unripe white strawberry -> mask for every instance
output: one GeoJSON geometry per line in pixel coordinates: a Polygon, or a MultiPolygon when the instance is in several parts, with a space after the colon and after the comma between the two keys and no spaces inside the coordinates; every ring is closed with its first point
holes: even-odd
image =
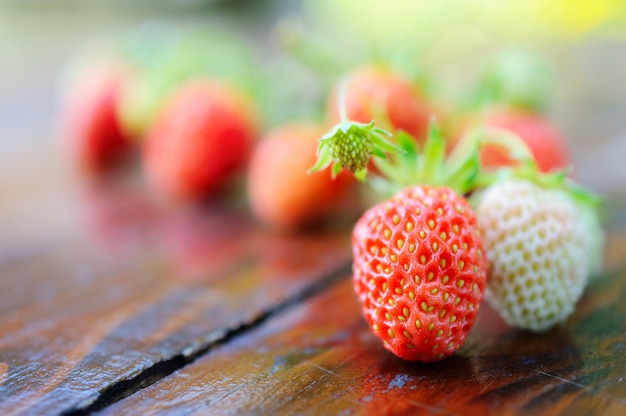
{"type": "Polygon", "coordinates": [[[489,303],[502,317],[510,325],[535,331],[545,330],[566,319],[573,311],[585,288],[592,262],[588,229],[580,220],[580,208],[567,191],[560,189],[545,189],[530,181],[512,179],[491,185],[480,197],[476,212],[489,260],[489,275],[485,297],[489,303]]]}
{"type": "Polygon", "coordinates": [[[595,207],[587,205],[580,204],[578,205],[579,211],[579,222],[585,227],[587,235],[588,251],[590,256],[589,267],[589,278],[592,279],[600,275],[603,265],[604,249],[606,236],[600,220],[599,214],[595,207]]]}

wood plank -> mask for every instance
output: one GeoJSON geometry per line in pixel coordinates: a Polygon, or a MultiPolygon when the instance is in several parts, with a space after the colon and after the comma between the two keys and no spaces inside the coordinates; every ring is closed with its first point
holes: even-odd
{"type": "Polygon", "coordinates": [[[370,332],[361,316],[358,303],[348,280],[342,281],[323,293],[222,346],[185,368],[157,383],[105,409],[103,415],[160,413],[229,415],[246,414],[289,415],[346,414],[585,414],[623,415],[626,409],[626,266],[618,266],[592,282],[574,314],[565,324],[545,333],[537,334],[512,329],[505,325],[489,307],[484,307],[464,347],[452,357],[439,363],[427,365],[402,361],[389,354],[370,332]]]}
{"type": "Polygon", "coordinates": [[[116,192],[92,206],[91,228],[83,230],[75,223],[75,229],[50,247],[0,266],[0,414],[52,414],[98,407],[168,374],[234,334],[322,287],[346,271],[350,260],[350,246],[347,230],[330,230],[321,233],[296,236],[275,235],[258,227],[246,214],[217,203],[193,210],[151,211],[142,199],[125,199],[116,192]]]}

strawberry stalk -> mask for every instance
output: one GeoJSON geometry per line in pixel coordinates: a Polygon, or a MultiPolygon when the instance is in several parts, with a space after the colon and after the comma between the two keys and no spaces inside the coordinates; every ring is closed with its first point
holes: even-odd
{"type": "Polygon", "coordinates": [[[515,134],[503,129],[492,127],[483,127],[472,130],[462,137],[454,151],[450,156],[450,163],[463,163],[455,161],[463,159],[463,155],[479,150],[484,146],[497,146],[507,151],[510,158],[518,162],[518,166],[512,167],[500,167],[496,169],[480,169],[473,185],[477,189],[481,189],[502,181],[512,179],[522,179],[530,181],[546,189],[565,189],[575,201],[583,205],[597,206],[601,204],[601,199],[590,191],[570,179],[569,174],[572,169],[559,170],[548,173],[540,172],[530,149],[522,139],[515,134]]]}

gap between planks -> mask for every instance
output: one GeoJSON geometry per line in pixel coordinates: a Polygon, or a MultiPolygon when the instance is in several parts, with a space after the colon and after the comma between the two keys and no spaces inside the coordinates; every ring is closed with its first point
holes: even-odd
{"type": "Polygon", "coordinates": [[[157,363],[135,374],[130,378],[115,382],[104,389],[98,394],[61,413],[64,416],[74,416],[87,415],[101,410],[151,385],[194,362],[211,351],[218,346],[224,344],[262,324],[273,317],[282,313],[318,294],[342,280],[351,277],[351,262],[337,269],[323,278],[316,281],[295,295],[267,309],[251,320],[230,328],[215,330],[206,335],[203,342],[188,346],[178,354],[157,363]]]}

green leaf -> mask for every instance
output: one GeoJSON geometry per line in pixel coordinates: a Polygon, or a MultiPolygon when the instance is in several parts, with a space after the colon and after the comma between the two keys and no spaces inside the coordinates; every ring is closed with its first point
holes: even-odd
{"type": "Polygon", "coordinates": [[[407,155],[412,155],[413,157],[418,154],[417,144],[414,138],[408,133],[402,130],[396,136],[399,147],[404,150],[407,155]]]}
{"type": "Polygon", "coordinates": [[[439,185],[443,178],[443,173],[445,154],[445,143],[435,119],[433,118],[430,123],[428,136],[424,146],[423,158],[419,170],[420,175],[423,181],[430,184],[439,185]]]}
{"type": "Polygon", "coordinates": [[[387,140],[382,136],[375,133],[372,137],[373,145],[374,143],[374,148],[384,152],[390,153],[394,153],[403,152],[403,149],[395,145],[387,140]]]}
{"type": "Polygon", "coordinates": [[[308,170],[309,175],[311,173],[318,172],[327,168],[332,162],[332,156],[329,148],[325,144],[324,142],[321,142],[318,148],[318,157],[315,165],[308,170]]]}
{"type": "Polygon", "coordinates": [[[601,206],[603,202],[602,198],[595,194],[590,190],[580,185],[569,178],[565,178],[564,183],[565,187],[573,198],[579,203],[590,206],[595,207],[601,206]]]}
{"type": "Polygon", "coordinates": [[[477,153],[472,154],[474,155],[468,155],[468,157],[452,170],[448,171],[446,177],[445,184],[453,189],[457,190],[461,195],[471,191],[474,186],[474,183],[480,171],[480,159],[477,153]]]}
{"type": "Polygon", "coordinates": [[[341,165],[337,163],[333,163],[332,166],[331,175],[333,179],[337,177],[341,171],[342,170],[342,166],[341,165]]]}
{"type": "Polygon", "coordinates": [[[366,179],[368,171],[367,168],[365,168],[355,172],[354,175],[358,181],[359,180],[360,182],[364,182],[366,179]]]}
{"type": "Polygon", "coordinates": [[[387,154],[381,150],[377,147],[374,147],[372,151],[374,156],[375,156],[382,159],[387,159],[387,154]]]}

